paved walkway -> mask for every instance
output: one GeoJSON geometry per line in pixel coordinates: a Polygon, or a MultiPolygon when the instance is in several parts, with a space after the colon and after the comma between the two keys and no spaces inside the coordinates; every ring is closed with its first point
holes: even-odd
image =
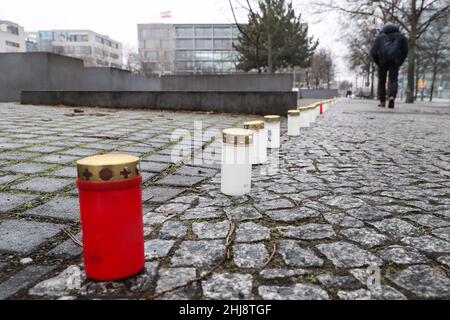
{"type": "Polygon", "coordinates": [[[221,195],[219,166],[213,162],[220,154],[220,141],[214,139],[220,129],[240,124],[251,117],[206,114],[85,109],[85,113],[75,113],[73,109],[0,104],[0,299],[43,298],[250,299],[383,299],[450,298],[450,110],[448,106],[400,106],[394,110],[375,108],[374,103],[342,100],[332,111],[297,138],[283,137],[280,153],[271,155],[272,166],[254,167],[253,192],[248,196],[232,198],[221,195]],[[114,283],[96,283],[85,279],[80,249],[61,229],[65,227],[78,237],[80,230],[77,193],[74,187],[75,170],[74,161],[82,157],[107,152],[117,152],[140,155],[142,159],[147,268],[136,278],[114,283]],[[173,149],[192,144],[195,148],[196,165],[181,164],[171,156],[173,149]],[[194,129],[194,120],[203,124],[203,140],[194,129]],[[180,127],[190,131],[178,132],[178,140],[173,139],[172,132],[180,127]],[[170,289],[197,279],[179,290],[170,289]],[[202,146],[204,162],[200,164],[202,146]]]}

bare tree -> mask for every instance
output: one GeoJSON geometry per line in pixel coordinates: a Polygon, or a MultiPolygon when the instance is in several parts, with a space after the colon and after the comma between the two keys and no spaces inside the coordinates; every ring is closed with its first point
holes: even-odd
{"type": "Polygon", "coordinates": [[[141,59],[139,54],[135,52],[129,51],[127,54],[126,58],[127,60],[126,65],[126,69],[135,74],[142,74],[143,72],[142,59],[141,59]]]}
{"type": "Polygon", "coordinates": [[[393,22],[398,24],[408,35],[409,42],[408,45],[409,51],[407,77],[408,81],[406,103],[414,103],[415,67],[416,42],[427,30],[433,22],[446,15],[450,7],[449,0],[368,0],[364,1],[356,0],[342,0],[338,1],[326,0],[316,0],[321,12],[328,10],[336,10],[351,17],[373,17],[382,22],[393,22]]]}
{"type": "Polygon", "coordinates": [[[417,46],[424,58],[424,64],[429,67],[427,69],[432,72],[432,77],[429,100],[432,101],[435,87],[436,78],[439,70],[445,70],[450,65],[450,14],[442,18],[435,21],[428,30],[418,42],[417,46]]]}
{"type": "MultiPolygon", "coordinates": [[[[254,59],[258,73],[262,73],[261,65],[262,65],[260,53],[262,50],[263,45],[262,42],[262,34],[261,29],[255,28],[246,28],[241,24],[237,20],[236,13],[236,9],[233,4],[232,0],[228,0],[233,17],[236,25],[242,37],[246,39],[253,47],[254,53],[254,59]]],[[[247,13],[249,22],[254,22],[249,24],[254,26],[260,17],[259,14],[254,11],[252,6],[250,0],[246,0],[246,5],[236,0],[237,4],[238,4],[240,9],[244,9],[247,13]]]]}
{"type": "Polygon", "coordinates": [[[313,82],[313,87],[317,89],[325,85],[327,89],[329,89],[332,81],[334,80],[334,76],[335,70],[333,61],[331,53],[324,49],[317,51],[312,58],[310,70],[308,74],[312,78],[313,82]]]}
{"type": "Polygon", "coordinates": [[[366,83],[370,84],[371,89],[370,94],[371,98],[375,96],[375,91],[374,84],[376,67],[370,55],[370,51],[373,41],[377,34],[377,30],[380,28],[380,24],[374,19],[355,19],[351,31],[346,35],[345,40],[348,45],[349,51],[349,56],[347,57],[350,63],[350,69],[360,71],[362,76],[367,79],[366,83]]]}

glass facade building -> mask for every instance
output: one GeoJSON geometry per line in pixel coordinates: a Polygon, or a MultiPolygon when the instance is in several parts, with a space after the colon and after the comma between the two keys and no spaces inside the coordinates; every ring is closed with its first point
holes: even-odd
{"type": "Polygon", "coordinates": [[[233,43],[238,42],[239,31],[235,24],[139,24],[138,28],[139,52],[147,70],[153,73],[164,74],[227,74],[236,72],[237,54],[233,47],[233,43]]]}

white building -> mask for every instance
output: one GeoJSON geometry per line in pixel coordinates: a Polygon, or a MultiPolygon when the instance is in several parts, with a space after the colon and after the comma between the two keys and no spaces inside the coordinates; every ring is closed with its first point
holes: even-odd
{"type": "Polygon", "coordinates": [[[9,52],[26,52],[26,35],[24,31],[24,28],[16,23],[8,21],[0,20],[0,53],[9,52]]]}
{"type": "Polygon", "coordinates": [[[88,30],[47,30],[36,32],[36,39],[38,51],[50,52],[82,59],[86,66],[95,67],[111,67],[122,68],[123,62],[122,44],[104,35],[88,30]]]}

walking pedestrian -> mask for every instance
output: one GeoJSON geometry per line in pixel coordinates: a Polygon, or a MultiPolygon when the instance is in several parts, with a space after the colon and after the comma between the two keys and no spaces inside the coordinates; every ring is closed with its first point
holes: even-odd
{"type": "Polygon", "coordinates": [[[388,95],[388,108],[394,108],[398,87],[398,77],[399,69],[406,59],[408,55],[408,39],[402,34],[397,26],[391,23],[387,23],[383,28],[377,37],[371,49],[371,55],[374,61],[378,66],[379,73],[378,92],[380,102],[379,107],[386,107],[386,94],[388,95]],[[388,92],[386,93],[386,82],[388,77],[388,92]]]}

